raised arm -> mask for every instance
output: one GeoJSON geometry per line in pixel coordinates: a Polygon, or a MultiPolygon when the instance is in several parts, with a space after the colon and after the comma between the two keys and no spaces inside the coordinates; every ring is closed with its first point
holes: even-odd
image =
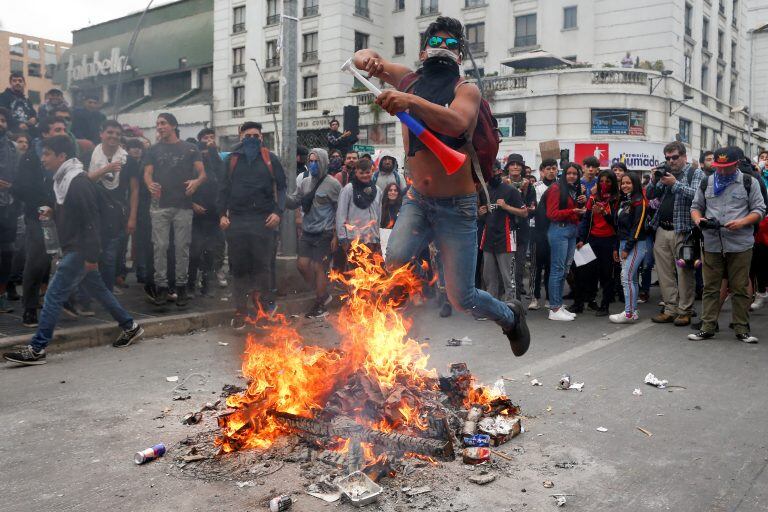
{"type": "Polygon", "coordinates": [[[371,76],[380,79],[394,87],[398,87],[403,77],[412,72],[412,70],[406,66],[390,62],[384,59],[376,52],[370,49],[361,49],[354,54],[353,61],[354,66],[362,71],[366,71],[371,76]]]}

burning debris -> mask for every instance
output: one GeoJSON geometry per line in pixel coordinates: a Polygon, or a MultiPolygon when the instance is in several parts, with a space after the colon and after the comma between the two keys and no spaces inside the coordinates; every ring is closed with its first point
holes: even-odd
{"type": "MultiPolygon", "coordinates": [[[[382,489],[376,482],[383,478],[407,473],[415,465],[426,467],[454,460],[463,445],[462,459],[472,465],[490,461],[490,446],[499,446],[522,432],[518,407],[504,394],[503,383],[490,388],[478,386],[465,363],[452,364],[449,375],[440,376],[429,367],[424,345],[406,336],[411,323],[399,311],[409,297],[417,297],[423,285],[419,278],[405,267],[392,272],[385,272],[381,256],[356,243],[349,254],[353,270],[331,277],[348,288],[336,326],[342,341],[336,350],[306,344],[295,328],[282,316],[267,320],[266,337],[248,336],[241,373],[248,382],[247,389],[227,388],[224,393],[227,410],[215,413],[219,430],[214,442],[219,455],[256,449],[258,460],[272,457],[314,468],[313,460],[323,463],[336,475],[332,481],[339,489],[313,488],[314,495],[341,492],[354,504],[363,504],[378,497],[382,489]]],[[[474,483],[484,485],[494,480],[485,474],[474,483]]],[[[206,458],[192,464],[210,464],[212,459],[206,458]]]]}

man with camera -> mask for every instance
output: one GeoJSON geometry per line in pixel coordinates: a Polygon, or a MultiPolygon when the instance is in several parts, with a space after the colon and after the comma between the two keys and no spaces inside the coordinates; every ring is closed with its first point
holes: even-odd
{"type": "Polygon", "coordinates": [[[692,268],[676,268],[676,262],[680,249],[693,229],[690,213],[691,203],[705,174],[699,169],[693,169],[687,160],[686,149],[682,142],[676,141],[665,145],[664,152],[666,163],[655,170],[653,178],[654,182],[648,189],[651,208],[657,210],[649,225],[655,230],[654,256],[659,283],[664,303],[664,311],[651,319],[656,323],[673,323],[677,326],[690,325],[695,297],[695,287],[694,272],[692,268]]]}
{"type": "Polygon", "coordinates": [[[749,275],[754,241],[754,225],[760,222],[764,216],[766,206],[758,184],[752,176],[739,170],[739,164],[745,159],[742,150],[735,147],[726,147],[715,151],[712,165],[715,171],[697,190],[690,212],[692,221],[702,230],[704,242],[703,263],[703,276],[704,280],[702,326],[700,331],[687,337],[692,340],[703,340],[711,338],[715,335],[720,307],[719,297],[721,282],[727,277],[732,295],[732,321],[736,338],[747,343],[757,343],[757,338],[749,334],[749,310],[751,298],[748,292],[749,275]]]}

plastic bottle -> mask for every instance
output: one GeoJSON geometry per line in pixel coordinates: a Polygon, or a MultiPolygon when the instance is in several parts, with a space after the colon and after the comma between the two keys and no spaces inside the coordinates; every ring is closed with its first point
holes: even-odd
{"type": "MultiPolygon", "coordinates": [[[[42,229],[45,248],[47,254],[60,254],[60,246],[56,226],[54,220],[49,216],[40,220],[42,229]]],[[[38,210],[41,215],[50,209],[47,207],[42,207],[38,210]]]]}

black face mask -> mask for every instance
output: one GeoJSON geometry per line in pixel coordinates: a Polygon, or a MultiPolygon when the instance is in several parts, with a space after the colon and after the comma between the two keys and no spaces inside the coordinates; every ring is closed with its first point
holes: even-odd
{"type": "Polygon", "coordinates": [[[498,187],[502,182],[502,176],[500,175],[495,175],[489,180],[489,184],[493,187],[498,187]]]}

